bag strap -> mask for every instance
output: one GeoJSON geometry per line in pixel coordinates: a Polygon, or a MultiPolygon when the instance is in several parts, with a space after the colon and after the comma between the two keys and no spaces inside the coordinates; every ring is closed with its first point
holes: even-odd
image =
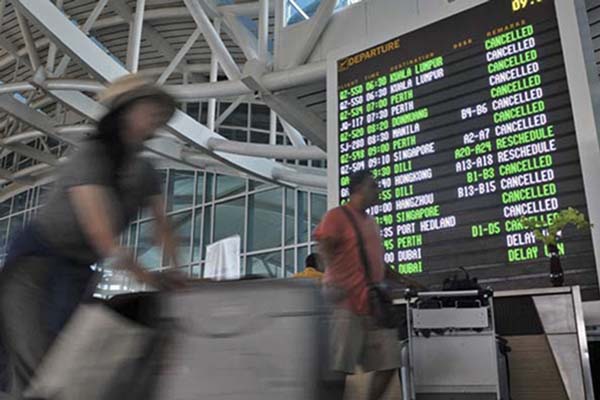
{"type": "Polygon", "coordinates": [[[345,206],[340,206],[341,209],[351,223],[355,232],[357,239],[359,247],[359,252],[361,260],[363,266],[366,279],[369,286],[373,285],[370,270],[370,265],[368,261],[368,258],[365,247],[365,244],[356,220],[352,214],[345,206]]]}

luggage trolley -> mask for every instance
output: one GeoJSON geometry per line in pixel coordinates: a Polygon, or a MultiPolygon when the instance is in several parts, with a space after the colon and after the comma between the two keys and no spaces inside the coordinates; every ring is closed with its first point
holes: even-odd
{"type": "Polygon", "coordinates": [[[465,400],[469,399],[486,400],[509,400],[507,363],[503,353],[498,347],[494,324],[492,290],[466,290],[455,291],[407,293],[408,357],[408,371],[403,372],[403,384],[407,386],[405,390],[411,400],[437,400],[442,399],[465,400]]]}

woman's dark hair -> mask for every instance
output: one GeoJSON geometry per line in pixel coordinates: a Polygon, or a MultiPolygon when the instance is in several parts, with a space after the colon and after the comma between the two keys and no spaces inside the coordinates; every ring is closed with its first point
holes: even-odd
{"type": "Polygon", "coordinates": [[[98,123],[97,133],[89,139],[95,141],[103,147],[111,163],[112,172],[116,183],[118,173],[124,165],[127,159],[128,148],[125,144],[121,130],[123,118],[132,105],[140,101],[146,101],[155,102],[171,110],[171,115],[175,108],[175,103],[172,97],[161,92],[152,91],[151,94],[134,98],[120,104],[114,109],[108,112],[98,123]]]}
{"type": "Polygon", "coordinates": [[[121,133],[122,125],[121,121],[123,116],[129,107],[129,105],[125,105],[108,113],[98,122],[97,133],[89,139],[101,145],[109,159],[113,177],[116,184],[117,176],[124,164],[127,156],[127,150],[121,133]]]}

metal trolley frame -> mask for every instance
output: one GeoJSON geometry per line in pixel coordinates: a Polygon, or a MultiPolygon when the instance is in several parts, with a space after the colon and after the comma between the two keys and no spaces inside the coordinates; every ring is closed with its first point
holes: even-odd
{"type": "Polygon", "coordinates": [[[407,294],[408,356],[408,367],[404,367],[403,376],[404,392],[409,395],[410,400],[436,400],[446,398],[457,400],[509,400],[508,385],[503,383],[506,379],[504,366],[498,351],[494,322],[492,291],[468,290],[464,291],[423,292],[407,294]]]}

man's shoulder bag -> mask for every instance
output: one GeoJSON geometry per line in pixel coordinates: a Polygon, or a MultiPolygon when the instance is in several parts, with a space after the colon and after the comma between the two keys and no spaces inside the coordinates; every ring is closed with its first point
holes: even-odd
{"type": "Polygon", "coordinates": [[[391,329],[397,327],[397,319],[394,312],[392,299],[383,287],[373,282],[371,275],[371,271],[364,240],[356,220],[349,210],[342,206],[341,209],[347,217],[351,223],[355,232],[357,239],[359,248],[360,260],[363,267],[368,289],[368,298],[371,314],[379,327],[391,329]]]}

